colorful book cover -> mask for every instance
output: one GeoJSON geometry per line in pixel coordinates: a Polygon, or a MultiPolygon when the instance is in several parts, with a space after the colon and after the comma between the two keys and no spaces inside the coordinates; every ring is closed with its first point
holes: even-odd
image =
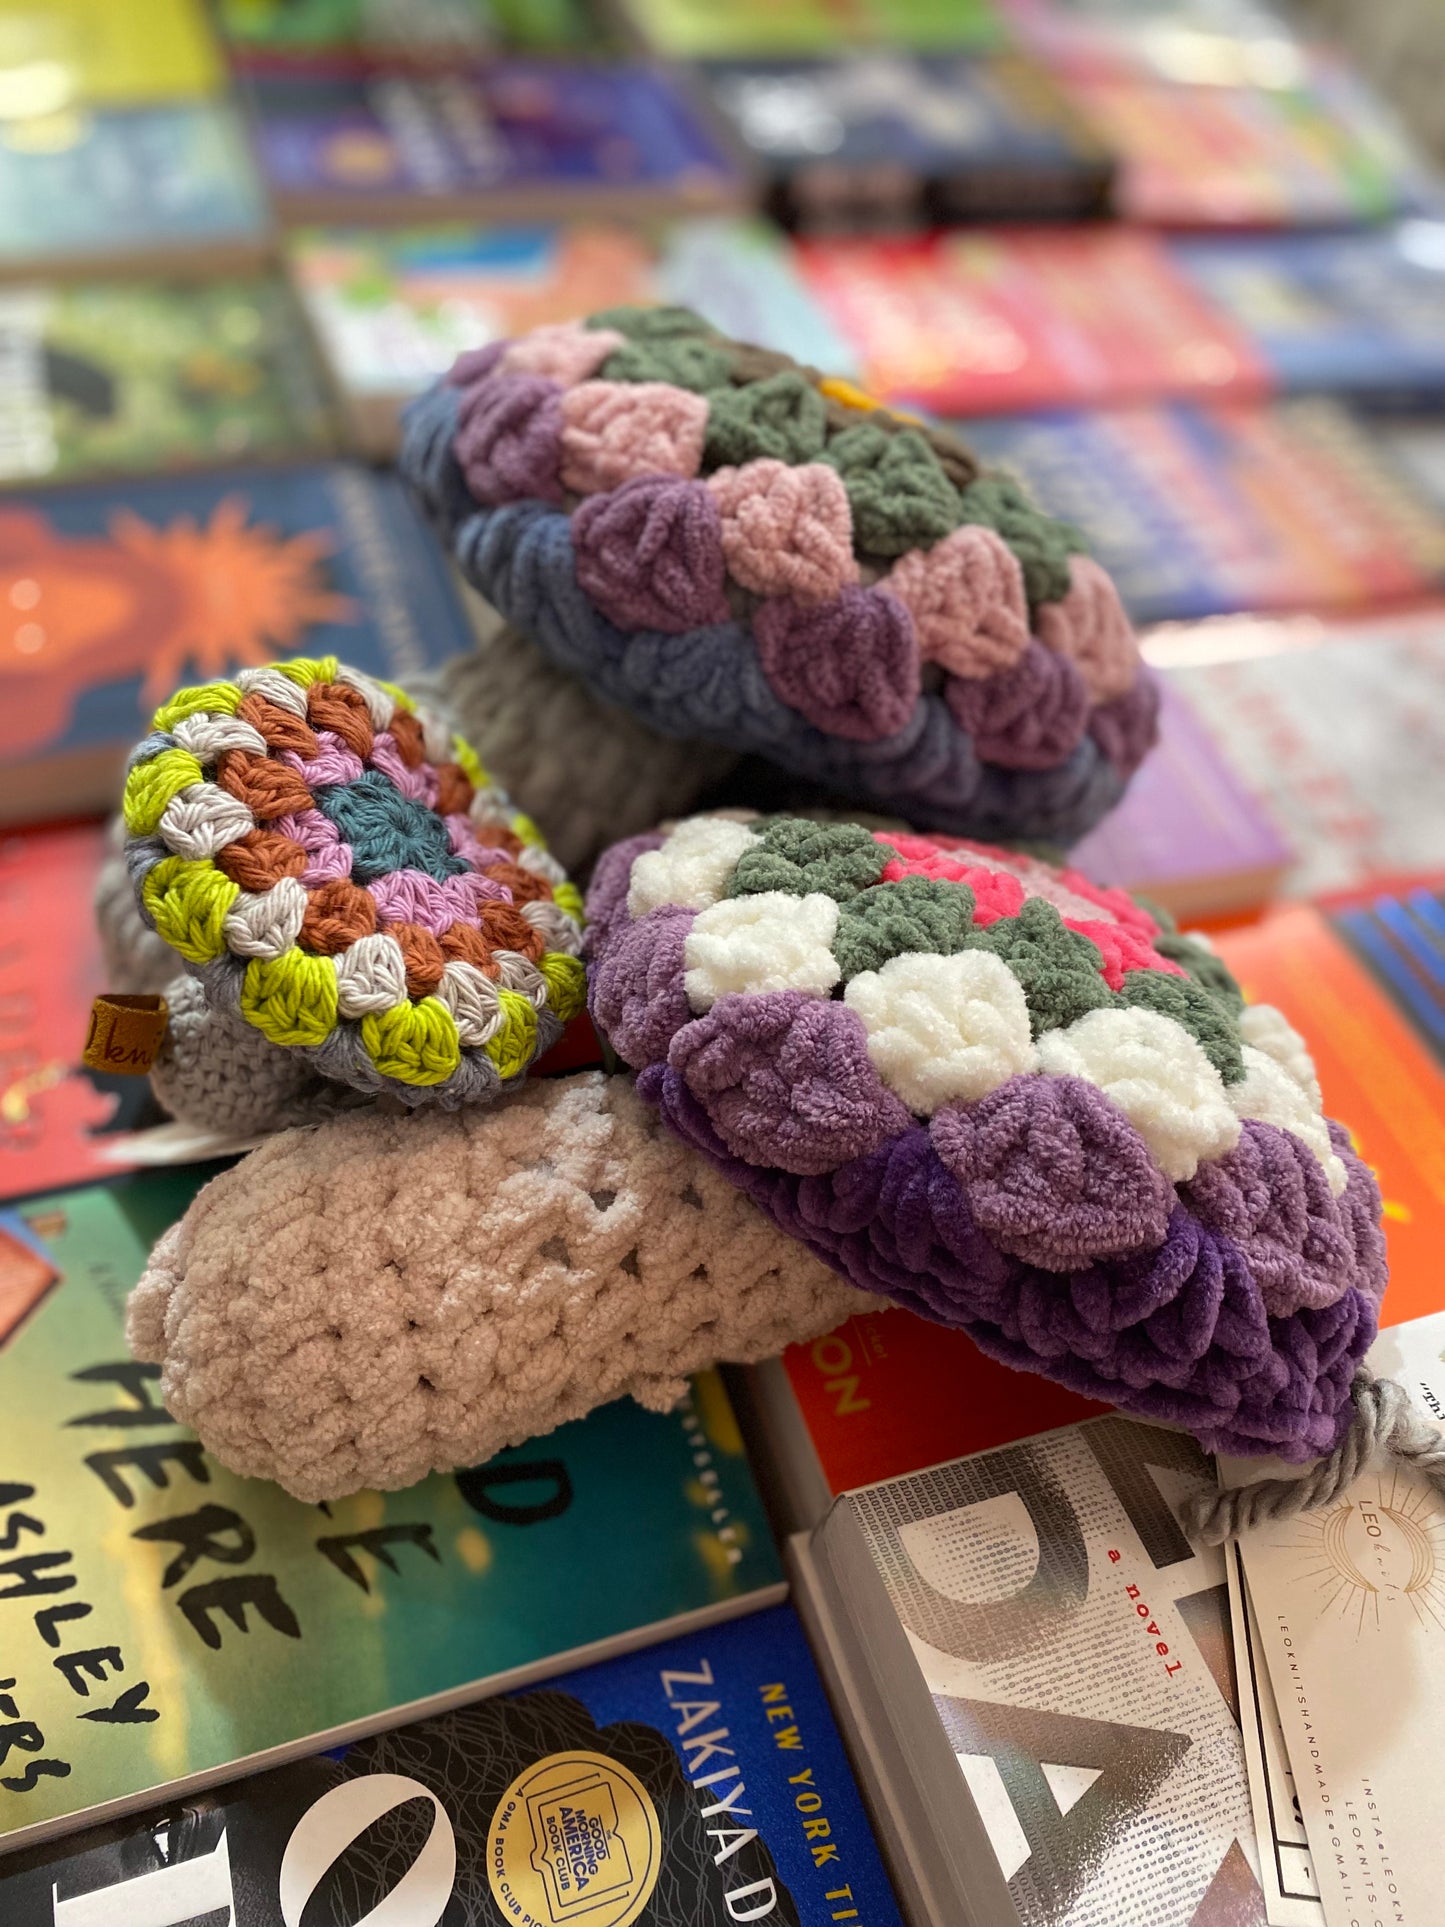
{"type": "Polygon", "coordinates": [[[389,1494],[368,1493],[324,1506],[301,1505],[267,1482],[236,1479],[213,1461],[159,1404],[157,1370],[127,1358],[122,1305],[154,1238],[185,1209],[196,1178],[157,1174],[38,1201],[22,1214],[62,1275],[0,1343],[0,1429],[6,1482],[0,1486],[0,1604],[11,1749],[0,1777],[0,1834],[12,1845],[399,1724],[672,1632],[690,1631],[777,1599],[780,1572],[728,1400],[716,1376],[700,1376],[677,1411],[663,1416],[624,1400],[471,1470],[389,1494]]]}
{"type": "Polygon", "coordinates": [[[1247,786],[1170,673],[1163,679],[1159,742],[1143,764],[1121,804],[1071,852],[1070,862],[1095,882],[1141,893],[1179,919],[1241,913],[1262,907],[1292,862],[1293,851],[1262,800],[1247,786]]]}
{"type": "Polygon", "coordinates": [[[1376,895],[1364,904],[1342,908],[1333,914],[1334,927],[1357,954],[1445,1071],[1445,891],[1422,888],[1395,895],[1376,895]]]}
{"type": "Polygon", "coordinates": [[[137,1123],[150,1095],[144,1079],[99,1076],[79,1068],[92,999],[107,987],[91,899],[105,849],[105,831],[97,824],[0,835],[0,1131],[0,1200],[116,1174],[126,1166],[107,1153],[115,1133],[137,1123]]]}
{"type": "Polygon", "coordinates": [[[338,465],[94,486],[0,502],[0,589],[8,639],[0,655],[0,817],[30,820],[102,809],[113,803],[124,755],[145,731],[152,710],[174,687],[293,654],[332,655],[389,678],[418,672],[471,645],[467,621],[437,545],[395,476],[338,465]]]}
{"type": "Polygon", "coordinates": [[[220,0],[219,19],[230,46],[246,67],[310,57],[353,58],[361,63],[445,64],[488,57],[500,52],[563,51],[591,45],[597,33],[584,0],[220,0]]]}
{"type": "Polygon", "coordinates": [[[511,61],[443,75],[318,73],[285,77],[263,75],[253,83],[258,158],[273,192],[286,206],[311,211],[320,218],[373,217],[380,210],[424,220],[429,206],[561,204],[577,195],[703,206],[739,197],[742,180],[720,141],[673,78],[644,65],[597,66],[511,61]]]}
{"type": "Polygon", "coordinates": [[[6,104],[6,122],[45,119],[77,106],[124,106],[200,97],[219,92],[225,84],[224,66],[211,32],[203,0],[132,0],[123,8],[108,0],[0,0],[0,97],[6,104]]]}
{"type": "Polygon", "coordinates": [[[834,321],[855,342],[869,387],[894,400],[968,418],[1000,412],[1118,404],[1164,396],[1252,395],[1263,391],[1266,371],[1247,337],[1184,279],[1159,237],[1117,226],[942,233],[919,240],[815,240],[800,245],[799,263],[806,280],[834,321]]]}
{"type": "Polygon", "coordinates": [[[210,257],[260,257],[267,243],[270,216],[241,120],[228,102],[177,101],[143,108],[69,112],[43,122],[20,122],[30,136],[0,141],[0,267],[45,270],[75,262],[172,259],[190,272],[210,257]]]}
{"type": "Polygon", "coordinates": [[[0,484],[67,481],[90,474],[274,459],[330,452],[336,438],[323,375],[290,289],[276,278],[256,277],[192,285],[151,281],[25,286],[0,290],[0,484]]]}
{"type": "Polygon", "coordinates": [[[824,60],[714,63],[706,71],[711,94],[767,180],[767,208],[784,224],[809,233],[867,231],[965,219],[1060,218],[1098,212],[1105,202],[1111,171],[1110,155],[1042,68],[1015,53],[922,55],[877,51],[824,60]]]}
{"type": "Polygon", "coordinates": [[[628,15],[655,52],[675,59],[741,58],[834,53],[840,45],[867,44],[935,50],[990,46],[1000,38],[1000,24],[991,0],[731,0],[725,7],[714,0],[625,0],[628,15]]]}
{"type": "Polygon", "coordinates": [[[639,1918],[660,1927],[722,1927],[751,1920],[783,1927],[828,1927],[849,1909],[869,1927],[902,1927],[803,1629],[787,1606],[559,1676],[549,1687],[497,1698],[266,1773],[216,1796],[203,1796],[122,1828],[0,1862],[0,1905],[9,1927],[69,1927],[86,1906],[134,1921],[152,1896],[170,1895],[173,1922],[225,1908],[232,1927],[283,1927],[307,1908],[318,1919],[407,1923],[489,1927],[529,1920],[541,1927],[620,1927],[639,1918]]]}
{"type": "Polygon", "coordinates": [[[1384,227],[1340,233],[1195,238],[1174,243],[1173,259],[1254,343],[1279,390],[1341,393],[1359,401],[1400,406],[1431,405],[1445,396],[1445,222],[1416,219],[1384,227]]]}

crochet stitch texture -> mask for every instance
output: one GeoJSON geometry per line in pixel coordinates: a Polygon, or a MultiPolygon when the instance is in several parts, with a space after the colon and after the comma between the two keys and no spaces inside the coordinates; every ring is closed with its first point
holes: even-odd
{"type": "MultiPolygon", "coordinates": [[[[325,658],[244,669],[234,679],[181,690],[156,712],[151,733],[132,754],[125,789],[126,860],[143,921],[180,956],[205,993],[186,1001],[187,1061],[205,1053],[204,1006],[213,1013],[230,1062],[246,1029],[257,1039],[256,1070],[281,1107],[285,1067],[259,1047],[262,1039],[336,1087],[451,1108],[484,1100],[520,1076],[583,1004],[581,900],[531,824],[490,781],[470,746],[403,691],[325,658]]],[[[254,1108],[260,1118],[269,1100],[257,1082],[254,1108]]]]}
{"type": "Polygon", "coordinates": [[[401,464],[470,583],[557,666],[661,733],[763,754],[810,779],[954,832],[1071,843],[1111,808],[1154,739],[1158,701],[1112,581],[1086,554],[1077,531],[1042,514],[1011,477],[984,474],[956,437],[883,409],[850,384],[721,336],[689,310],[620,308],[470,352],[411,410],[401,464]]]}
{"type": "Polygon", "coordinates": [[[701,816],[615,846],[599,862],[589,896],[592,1015],[671,1130],[738,1185],[777,1223],[856,1285],[967,1331],[992,1355],[1139,1414],[1185,1425],[1210,1449],[1304,1459],[1332,1450],[1349,1423],[1349,1383],[1375,1332],[1386,1273],[1378,1190],[1342,1128],[1325,1118],[1307,1047],[1277,1010],[1244,1002],[1205,940],[1171,931],[1121,891],[986,845],[785,818],[747,822],[701,816]]]}

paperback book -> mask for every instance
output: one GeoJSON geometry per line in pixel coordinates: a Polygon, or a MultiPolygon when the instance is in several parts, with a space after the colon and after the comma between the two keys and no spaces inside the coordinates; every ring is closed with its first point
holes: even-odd
{"type": "Polygon", "coordinates": [[[470,646],[470,629],[440,552],[397,477],[346,464],[98,486],[0,501],[0,597],[7,641],[0,655],[0,821],[34,820],[113,807],[125,755],[146,731],[151,711],[177,686],[293,654],[336,655],[358,667],[389,678],[414,674],[470,646]]]}
{"type": "Polygon", "coordinates": [[[302,1505],[268,1482],[234,1478],[163,1410],[156,1371],[126,1356],[122,1306],[155,1237],[182,1212],[196,1186],[195,1174],[154,1174],[39,1201],[3,1224],[4,1323],[0,1327],[0,1434],[6,1481],[0,1489],[0,1611],[13,1751],[0,1780],[0,1844],[13,1848],[330,1748],[667,1636],[687,1635],[780,1598],[780,1572],[721,1380],[704,1374],[672,1415],[621,1402],[473,1469],[390,1494],[367,1493],[325,1506],[302,1505]]]}
{"type": "Polygon", "coordinates": [[[8,78],[7,99],[13,98],[22,112],[7,112],[6,120],[46,118],[77,106],[131,106],[166,100],[191,100],[219,92],[224,87],[225,69],[209,25],[204,0],[145,0],[143,32],[138,19],[107,0],[0,0],[0,75],[8,78]]]}
{"type": "Polygon", "coordinates": [[[711,0],[623,0],[625,12],[635,29],[655,52],[673,59],[740,58],[833,53],[842,42],[935,50],[989,46],[1001,37],[1000,23],[990,0],[732,0],[724,7],[711,0]]]}
{"type": "Polygon", "coordinates": [[[288,220],[398,222],[470,217],[569,218],[594,213],[680,213],[740,204],[745,183],[722,138],[680,79],[645,64],[593,65],[517,60],[434,75],[332,71],[257,76],[252,83],[257,156],[277,205],[288,220]]]}
{"type": "Polygon", "coordinates": [[[220,23],[236,59],[252,70],[312,58],[371,64],[442,66],[513,52],[561,52],[589,46],[597,34],[585,0],[220,0],[220,23]]]}
{"type": "Polygon", "coordinates": [[[192,284],[160,281],[90,282],[0,288],[0,485],[66,482],[98,474],[295,458],[333,452],[335,433],[324,375],[289,287],[277,279],[260,276],[192,284]]]}

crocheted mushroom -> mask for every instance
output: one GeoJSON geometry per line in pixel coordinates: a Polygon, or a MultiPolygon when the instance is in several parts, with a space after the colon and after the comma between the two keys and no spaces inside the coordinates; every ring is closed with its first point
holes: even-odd
{"type": "Polygon", "coordinates": [[[1109,810],[1154,739],[1158,701],[1115,589],[1073,529],[1042,514],[1011,477],[986,474],[953,435],[880,407],[858,389],[776,354],[727,340],[688,310],[620,308],[470,352],[411,410],[401,464],[468,580],[558,667],[662,734],[757,753],[862,802],[958,833],[1069,844],[1109,810]]]}
{"type": "Polygon", "coordinates": [[[1351,1423],[1350,1381],[1375,1332],[1386,1272],[1378,1189],[1341,1127],[1325,1118],[1307,1047],[1277,1010],[1249,1006],[1203,938],[1177,935],[1121,891],[1098,889],[1076,873],[951,837],[898,835],[788,818],[747,822],[705,816],[616,846],[600,860],[589,896],[591,1013],[670,1129],[740,1188],[779,1226],[859,1287],[969,1332],[989,1354],[1141,1415],[1181,1424],[1211,1449],[1300,1460],[1332,1451],[1351,1423]]]}
{"type": "Polygon", "coordinates": [[[527,820],[491,782],[468,744],[403,691],[325,658],[244,669],[234,679],[181,690],[156,712],[151,733],[132,754],[124,792],[125,858],[141,917],[191,974],[166,989],[171,1025],[159,1074],[166,1107],[191,1121],[232,1132],[263,1130],[388,1095],[407,1107],[480,1103],[519,1078],[583,1004],[582,901],[527,820]]]}

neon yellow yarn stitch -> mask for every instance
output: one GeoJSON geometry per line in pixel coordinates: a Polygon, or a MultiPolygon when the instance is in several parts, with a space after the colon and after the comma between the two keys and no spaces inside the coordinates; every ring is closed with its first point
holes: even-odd
{"type": "Polygon", "coordinates": [[[199,964],[214,960],[226,951],[224,920],[240,893],[240,887],[221,873],[210,859],[186,859],[173,855],[162,859],[148,873],[142,886],[142,899],[159,935],[188,961],[199,964]]]}
{"type": "Polygon", "coordinates": [[[527,1067],[535,1053],[538,1027],[537,1013],[530,1000],[521,994],[504,988],[498,991],[498,998],[505,1020],[503,1026],[483,1047],[504,1080],[517,1075],[527,1067]]]}
{"type": "Polygon", "coordinates": [[[545,838],[533,820],[523,812],[515,812],[511,818],[509,826],[514,834],[526,845],[542,849],[546,848],[545,838]]]}
{"type": "Polygon", "coordinates": [[[399,685],[381,678],[371,679],[392,698],[396,706],[407,713],[415,713],[416,705],[412,697],[399,685]]]}
{"type": "Polygon", "coordinates": [[[566,1023],[584,1007],[586,996],[586,970],[579,959],[562,952],[548,952],[543,955],[537,966],[547,985],[549,1005],[560,1020],[566,1023]]]}
{"type": "Polygon", "coordinates": [[[123,802],[123,815],[128,833],[139,836],[155,834],[168,803],[183,790],[204,780],[202,766],[195,756],[179,748],[167,748],[149,760],[135,765],[126,779],[123,802]]]}
{"type": "Polygon", "coordinates": [[[221,680],[180,689],[163,705],[157,709],[152,720],[152,729],[159,731],[170,731],[179,723],[197,714],[234,715],[242,702],[242,692],[236,685],[221,680]]]}
{"type": "Polygon", "coordinates": [[[474,749],[460,735],[453,735],[451,741],[452,757],[475,788],[484,789],[490,786],[491,780],[474,749]]]}
{"type": "Polygon", "coordinates": [[[585,925],[585,913],[582,895],[576,885],[568,879],[553,885],[553,899],[557,906],[581,928],[585,925]]]}
{"type": "Polygon", "coordinates": [[[296,658],[273,665],[282,675],[299,687],[304,689],[314,683],[333,682],[336,678],[339,667],[338,659],[333,655],[317,659],[296,658]]]}
{"type": "Polygon", "coordinates": [[[367,1014],[361,1021],[361,1036],[368,1054],[379,1073],[411,1085],[424,1086],[442,1083],[457,1069],[462,1055],[458,1030],[450,1011],[433,995],[396,1005],[380,1013],[367,1014]]]}
{"type": "Polygon", "coordinates": [[[240,999],[241,1014],[274,1043],[285,1045],[320,1045],[332,1031],[337,1021],[338,988],[334,960],[323,956],[314,956],[293,947],[277,959],[251,959],[246,968],[240,999]]]}

